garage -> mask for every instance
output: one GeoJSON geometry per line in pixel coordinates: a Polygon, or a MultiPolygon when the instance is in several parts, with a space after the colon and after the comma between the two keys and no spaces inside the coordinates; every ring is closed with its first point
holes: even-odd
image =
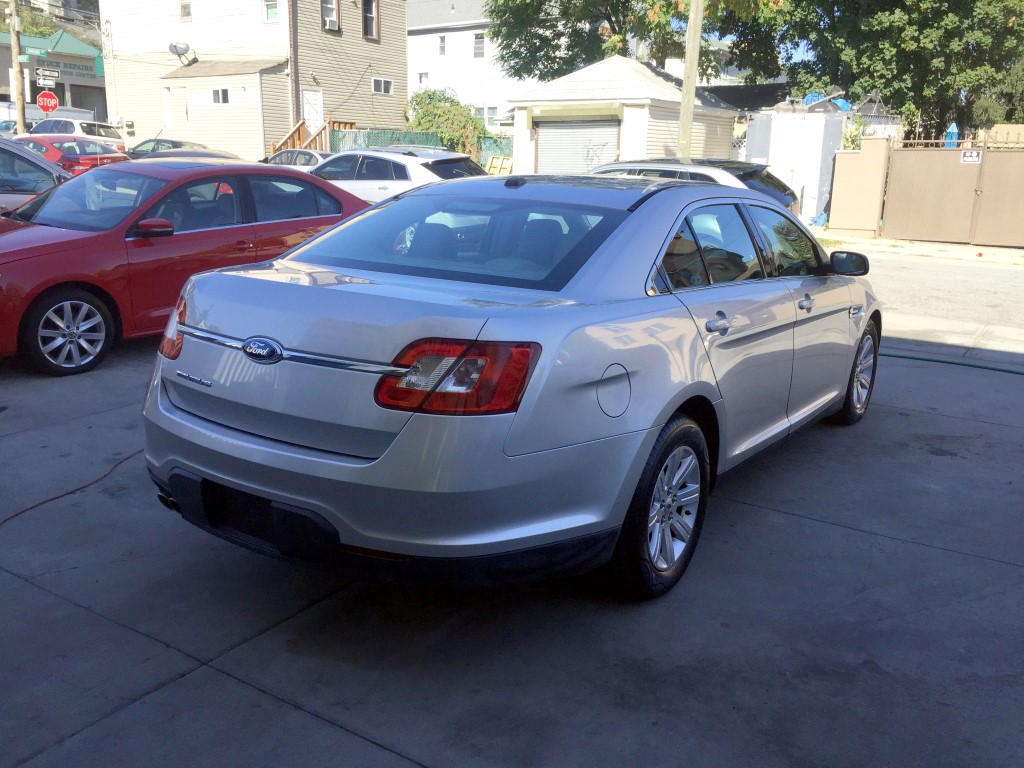
{"type": "Polygon", "coordinates": [[[536,122],[537,159],[537,173],[545,174],[583,173],[592,168],[605,163],[614,162],[618,157],[620,121],[616,120],[594,121],[536,122]]]}

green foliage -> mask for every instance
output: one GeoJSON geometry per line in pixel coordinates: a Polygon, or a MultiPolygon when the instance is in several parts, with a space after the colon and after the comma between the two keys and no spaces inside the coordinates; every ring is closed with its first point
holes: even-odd
{"type": "Polygon", "coordinates": [[[409,130],[434,131],[445,146],[457,151],[466,153],[476,157],[480,138],[488,134],[484,124],[474,116],[470,107],[461,103],[450,90],[424,89],[413,94],[408,101],[406,118],[409,130]]]}
{"type": "MultiPolygon", "coordinates": [[[[17,10],[20,23],[20,30],[22,35],[41,37],[48,37],[58,31],[58,27],[45,15],[37,13],[26,7],[19,5],[17,10]]],[[[6,15],[0,15],[0,30],[10,32],[10,24],[6,15]]]]}
{"type": "Polygon", "coordinates": [[[862,115],[854,113],[852,117],[844,126],[842,136],[842,143],[841,148],[844,150],[857,150],[861,149],[862,143],[862,138],[866,128],[867,124],[862,115]]]}
{"type": "Polygon", "coordinates": [[[1010,73],[1024,55],[1024,0],[843,0],[827,3],[820,0],[782,0],[763,4],[757,16],[744,17],[728,10],[720,15],[716,28],[722,34],[735,35],[734,62],[759,77],[787,74],[797,94],[839,86],[854,100],[878,87],[886,104],[908,118],[918,114],[918,129],[927,136],[940,136],[954,119],[962,126],[970,125],[975,105],[984,95],[1011,105],[1002,89],[1012,79],[1010,73]]]}
{"type": "MultiPolygon", "coordinates": [[[[636,55],[627,41],[640,41],[645,47],[647,57],[659,66],[664,66],[666,58],[684,56],[684,30],[688,14],[688,6],[685,0],[487,0],[486,12],[491,23],[488,34],[499,44],[498,62],[507,75],[519,78],[534,77],[544,80],[554,79],[612,55],[636,55]]],[[[714,18],[727,9],[743,18],[762,6],[779,0],[711,0],[707,5],[705,30],[710,29],[714,18]]],[[[717,72],[718,64],[713,52],[704,45],[700,53],[701,76],[707,78],[717,72]]]]}

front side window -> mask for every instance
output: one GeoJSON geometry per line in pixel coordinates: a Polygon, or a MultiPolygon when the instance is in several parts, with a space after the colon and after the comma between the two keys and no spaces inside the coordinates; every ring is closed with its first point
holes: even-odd
{"type": "Polygon", "coordinates": [[[379,40],[380,36],[378,6],[378,0],[363,0],[363,36],[368,39],[379,40]]]}
{"type": "Polygon", "coordinates": [[[754,243],[738,210],[734,205],[714,205],[701,208],[687,216],[687,220],[703,255],[711,283],[715,284],[740,280],[760,278],[764,276],[754,243]]]}
{"type": "Polygon", "coordinates": [[[160,218],[170,221],[174,226],[175,232],[184,232],[233,226],[242,222],[241,196],[238,190],[238,181],[233,177],[203,179],[185,184],[173,190],[160,200],[145,214],[145,218],[160,218]]]}
{"type": "Polygon", "coordinates": [[[773,265],[775,275],[782,276],[801,276],[822,274],[822,266],[813,243],[794,223],[780,213],[758,206],[749,206],[748,209],[756,227],[767,243],[769,258],[773,265]]]}
{"type": "Polygon", "coordinates": [[[354,179],[355,171],[359,157],[358,155],[344,155],[333,159],[315,171],[315,175],[325,180],[332,181],[342,181],[354,179]]]}
{"type": "Polygon", "coordinates": [[[423,196],[403,197],[373,208],[293,252],[288,260],[337,268],[357,269],[494,285],[515,286],[553,291],[561,290],[627,215],[625,211],[524,198],[513,201],[450,196],[443,197],[423,196]]]}
{"type": "Polygon", "coordinates": [[[303,181],[267,176],[254,176],[250,180],[257,222],[266,222],[338,214],[342,213],[340,203],[313,185],[303,181]]]}
{"type": "Polygon", "coordinates": [[[474,52],[473,54],[475,58],[480,58],[484,57],[484,34],[478,33],[474,35],[474,52]]]}

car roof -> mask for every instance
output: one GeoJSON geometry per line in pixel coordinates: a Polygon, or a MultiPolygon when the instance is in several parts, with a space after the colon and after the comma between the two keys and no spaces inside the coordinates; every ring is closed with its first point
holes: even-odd
{"type": "Polygon", "coordinates": [[[26,138],[36,140],[42,139],[48,141],[93,141],[101,144],[104,142],[98,140],[108,137],[74,134],[62,134],[41,133],[37,134],[21,134],[18,138],[26,138]]]}
{"type": "Polygon", "coordinates": [[[133,172],[143,175],[168,180],[175,180],[193,175],[200,176],[203,171],[218,169],[244,173],[274,174],[296,179],[308,179],[308,174],[282,166],[269,165],[240,159],[209,157],[146,157],[117,165],[115,170],[120,171],[133,172]]]}
{"type": "Polygon", "coordinates": [[[398,145],[389,147],[377,147],[355,148],[339,151],[335,156],[354,154],[365,154],[392,159],[400,157],[409,161],[418,161],[420,164],[438,160],[471,158],[468,154],[455,152],[439,148],[427,147],[415,147],[411,145],[398,145]]]}
{"type": "MultiPolygon", "coordinates": [[[[623,210],[633,209],[653,195],[668,189],[690,190],[694,199],[707,196],[707,189],[721,190],[721,186],[707,182],[622,176],[566,175],[514,175],[510,176],[480,176],[448,180],[420,187],[402,195],[451,195],[456,194],[494,198],[518,196],[531,199],[556,203],[583,204],[623,210]]],[[[748,190],[729,187],[727,195],[732,196],[735,191],[745,197],[748,190]]]]}

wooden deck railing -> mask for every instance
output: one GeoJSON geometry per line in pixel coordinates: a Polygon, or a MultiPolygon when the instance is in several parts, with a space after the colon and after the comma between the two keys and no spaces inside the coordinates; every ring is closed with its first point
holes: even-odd
{"type": "Polygon", "coordinates": [[[355,129],[355,123],[334,119],[328,116],[323,124],[316,132],[309,134],[307,125],[304,119],[297,123],[287,135],[279,142],[270,144],[268,150],[269,155],[285,149],[310,149],[329,152],[331,148],[331,132],[335,130],[351,130],[355,129]]]}

